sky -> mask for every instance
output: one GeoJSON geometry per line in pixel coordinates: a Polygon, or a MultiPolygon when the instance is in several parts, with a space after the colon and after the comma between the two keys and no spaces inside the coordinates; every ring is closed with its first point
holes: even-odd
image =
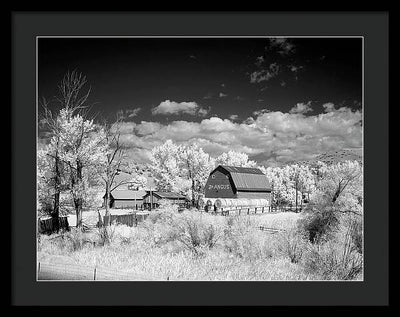
{"type": "MultiPolygon", "coordinates": [[[[130,158],[139,162],[148,162],[151,149],[169,139],[182,144],[196,143],[213,157],[230,150],[247,153],[250,158],[265,166],[272,166],[298,160],[310,159],[322,153],[342,149],[360,149],[362,145],[362,38],[272,38],[38,38],[38,98],[44,97],[52,102],[57,94],[57,86],[66,72],[75,69],[86,76],[91,89],[89,100],[91,110],[97,117],[111,121],[122,117],[121,137],[130,158]]],[[[54,111],[60,107],[53,101],[54,111]]]]}

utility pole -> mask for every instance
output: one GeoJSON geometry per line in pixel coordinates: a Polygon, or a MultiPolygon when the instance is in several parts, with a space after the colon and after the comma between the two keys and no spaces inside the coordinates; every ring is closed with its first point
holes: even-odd
{"type": "Polygon", "coordinates": [[[150,212],[152,210],[153,198],[152,194],[152,190],[150,186],[150,212]]]}

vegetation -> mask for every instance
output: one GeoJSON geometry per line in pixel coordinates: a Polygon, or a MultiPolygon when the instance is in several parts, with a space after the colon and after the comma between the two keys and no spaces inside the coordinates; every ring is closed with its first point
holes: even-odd
{"type": "MultiPolygon", "coordinates": [[[[111,125],[97,123],[87,115],[87,101],[90,91],[80,94],[87,79],[74,71],[66,75],[60,85],[60,111],[52,113],[44,102],[45,113],[43,121],[49,135],[49,142],[43,150],[38,151],[38,203],[42,212],[51,216],[56,224],[63,207],[62,193],[71,201],[77,217],[76,230],[60,233],[55,226],[56,233],[50,236],[38,235],[38,261],[51,261],[55,258],[83,265],[98,265],[146,275],[149,279],[198,280],[350,280],[363,278],[363,167],[359,161],[345,161],[329,165],[320,161],[310,165],[293,164],[280,167],[268,167],[258,166],[267,176],[273,187],[273,206],[295,206],[300,213],[290,213],[232,216],[216,216],[190,209],[178,212],[178,206],[165,203],[151,213],[147,219],[134,228],[107,224],[91,232],[82,232],[82,209],[93,209],[99,188],[106,193],[106,215],[109,215],[108,201],[111,190],[119,185],[114,180],[123,163],[123,146],[120,141],[118,122],[111,125]],[[259,230],[260,225],[282,229],[280,233],[270,234],[259,230]]],[[[162,145],[154,148],[152,152],[150,169],[159,190],[178,192],[187,196],[194,203],[203,194],[206,181],[211,170],[220,164],[248,167],[257,167],[257,163],[250,160],[246,154],[229,151],[214,159],[195,144],[179,145],[169,140],[162,145]]],[[[146,180],[132,169],[132,179],[127,180],[130,184],[143,185],[146,180]]]]}

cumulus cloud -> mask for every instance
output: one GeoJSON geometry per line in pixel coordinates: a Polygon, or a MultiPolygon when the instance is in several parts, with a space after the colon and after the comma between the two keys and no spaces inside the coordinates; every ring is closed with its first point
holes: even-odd
{"type": "Polygon", "coordinates": [[[228,95],[221,92],[220,91],[219,96],[221,98],[229,96],[228,95]]]}
{"type": "Polygon", "coordinates": [[[238,115],[234,114],[233,114],[229,116],[229,119],[232,121],[234,121],[238,119],[238,115]]]}
{"type": "Polygon", "coordinates": [[[168,100],[164,100],[166,101],[161,102],[158,106],[152,109],[152,114],[155,115],[159,114],[162,115],[175,115],[184,113],[186,114],[204,116],[209,112],[209,109],[205,109],[200,106],[195,102],[177,102],[168,100]]]}
{"type": "MultiPolygon", "coordinates": [[[[143,121],[138,124],[133,124],[130,130],[126,129],[127,133],[120,137],[126,147],[131,149],[144,161],[153,147],[161,144],[170,139],[177,143],[197,143],[206,151],[215,157],[226,151],[233,150],[246,153],[252,158],[256,158],[260,161],[273,165],[295,160],[312,158],[323,152],[345,148],[360,148],[362,144],[362,128],[359,123],[362,119],[361,112],[343,107],[332,111],[315,115],[303,116],[299,112],[285,113],[278,111],[269,111],[264,109],[254,113],[254,117],[250,117],[242,122],[235,121],[236,115],[232,116],[228,119],[213,117],[196,122],[182,121],[176,121],[166,124],[143,121]]],[[[295,108],[307,107],[295,105],[295,108]]]]}
{"type": "Polygon", "coordinates": [[[332,112],[335,111],[335,105],[332,103],[326,103],[324,104],[323,105],[324,111],[328,113],[328,112],[332,112]]]}
{"type": "Polygon", "coordinates": [[[310,101],[306,103],[297,103],[289,112],[293,114],[297,113],[299,114],[303,114],[314,110],[312,109],[311,105],[311,101],[310,101]]]}

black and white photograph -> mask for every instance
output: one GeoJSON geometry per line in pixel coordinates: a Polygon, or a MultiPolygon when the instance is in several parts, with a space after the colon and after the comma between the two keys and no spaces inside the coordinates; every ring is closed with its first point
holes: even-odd
{"type": "Polygon", "coordinates": [[[357,36],[118,36],[40,36],[36,38],[37,104],[37,281],[363,281],[364,258],[363,129],[363,36],[357,36]]]}

